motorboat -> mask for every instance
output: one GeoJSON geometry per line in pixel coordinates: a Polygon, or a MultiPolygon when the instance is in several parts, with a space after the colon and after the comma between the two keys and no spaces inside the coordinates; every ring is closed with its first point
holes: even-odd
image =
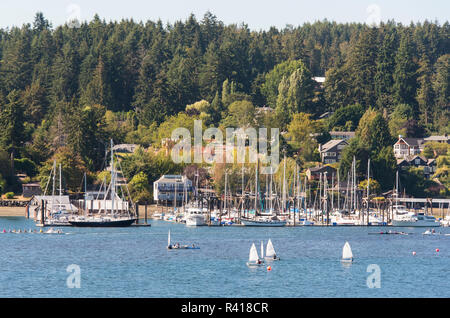
{"type": "Polygon", "coordinates": [[[428,215],[422,212],[417,213],[411,212],[406,211],[406,213],[396,213],[392,221],[392,226],[401,227],[438,227],[442,225],[434,216],[428,215]]]}
{"type": "Polygon", "coordinates": [[[205,215],[208,213],[204,209],[197,207],[188,207],[186,210],[186,214],[185,218],[186,222],[186,226],[205,226],[206,224],[206,219],[205,215]]]}

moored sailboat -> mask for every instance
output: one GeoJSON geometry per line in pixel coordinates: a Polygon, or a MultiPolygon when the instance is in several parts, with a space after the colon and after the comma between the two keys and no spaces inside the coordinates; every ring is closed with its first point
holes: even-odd
{"type": "MultiPolygon", "coordinates": [[[[98,214],[93,216],[81,215],[73,217],[69,220],[69,223],[74,226],[81,227],[124,227],[129,226],[137,220],[132,214],[130,210],[130,204],[118,195],[116,180],[117,178],[117,171],[115,170],[113,144],[111,139],[111,182],[104,194],[103,206],[100,210],[98,214]],[[106,199],[109,194],[110,200],[106,199]],[[100,213],[104,211],[104,215],[100,213]],[[107,211],[109,207],[109,214],[107,211]]],[[[126,187],[128,194],[129,195],[128,187],[126,187]]],[[[106,182],[105,187],[106,189],[106,182]]]]}

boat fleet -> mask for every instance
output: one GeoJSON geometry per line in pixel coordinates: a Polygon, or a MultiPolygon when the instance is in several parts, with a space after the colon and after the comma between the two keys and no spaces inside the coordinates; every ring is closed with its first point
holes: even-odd
{"type": "Polygon", "coordinates": [[[260,255],[258,255],[258,252],[254,243],[252,243],[252,245],[250,249],[248,262],[246,263],[248,267],[257,267],[265,265],[265,262],[268,262],[280,260],[276,253],[272,243],[270,239],[269,240],[266,247],[266,252],[264,256],[264,245],[262,240],[261,243],[260,255]]]}
{"type": "MultiPolygon", "coordinates": [[[[210,203],[211,197],[199,195],[198,188],[199,177],[197,172],[195,194],[192,200],[188,201],[187,189],[183,189],[183,200],[180,208],[177,201],[173,199],[173,208],[163,213],[154,213],[152,218],[182,223],[190,227],[207,226],[238,225],[252,227],[273,227],[327,225],[334,226],[382,226],[391,225],[397,227],[434,227],[450,225],[450,216],[441,221],[424,212],[409,211],[399,203],[398,171],[396,177],[396,185],[390,210],[385,214],[370,208],[369,177],[367,179],[366,197],[362,197],[364,191],[357,190],[356,169],[355,157],[347,177],[347,186],[343,190],[337,172],[337,184],[334,186],[334,176],[330,179],[326,172],[320,175],[317,191],[312,191],[305,176],[304,183],[300,177],[300,169],[296,166],[290,185],[286,179],[286,158],[284,158],[282,178],[278,183],[274,182],[274,174],[266,175],[264,190],[260,182],[258,161],[255,166],[254,179],[245,181],[245,169],[242,165],[242,179],[241,190],[231,194],[226,168],[224,175],[224,192],[218,206],[210,203]]],[[[113,143],[111,139],[110,165],[107,169],[111,177],[111,182],[103,181],[95,197],[87,197],[86,175],[84,177],[85,197],[74,204],[70,201],[68,195],[63,195],[61,165],[59,165],[59,176],[55,161],[42,197],[37,195],[34,208],[36,224],[43,226],[112,227],[123,227],[132,225],[137,219],[136,206],[126,197],[130,198],[127,184],[117,184],[118,177],[121,172],[120,161],[115,159],[113,143]],[[52,180],[51,195],[45,195],[49,189],[52,180]],[[57,176],[59,180],[59,194],[56,188],[57,176]]],[[[370,176],[370,160],[369,158],[367,176],[370,176]]],[[[177,198],[177,187],[175,187],[175,198],[177,198]]]]}
{"type": "MultiPolygon", "coordinates": [[[[448,226],[450,222],[450,216],[440,222],[435,217],[424,212],[408,211],[404,205],[399,204],[398,172],[396,176],[396,184],[391,207],[382,213],[368,206],[370,195],[369,191],[370,177],[367,181],[366,197],[362,198],[362,191],[357,192],[356,167],[356,161],[354,157],[351,170],[348,174],[346,189],[340,189],[339,172],[337,176],[337,186],[333,184],[335,178],[331,178],[331,188],[328,184],[330,179],[325,174],[320,176],[319,188],[313,197],[310,184],[308,188],[306,176],[303,183],[300,178],[300,169],[295,168],[294,179],[289,192],[286,180],[286,160],[284,160],[283,177],[280,181],[278,189],[274,183],[272,173],[269,180],[266,176],[265,191],[262,191],[258,176],[258,164],[256,164],[254,182],[247,182],[251,186],[246,186],[244,180],[244,166],[242,170],[242,187],[240,193],[229,194],[228,175],[226,169],[224,175],[225,180],[224,191],[220,206],[212,208],[208,198],[200,197],[197,192],[192,202],[187,202],[187,195],[183,194],[182,207],[177,207],[175,202],[172,210],[165,213],[157,213],[152,216],[161,220],[184,223],[188,226],[197,226],[238,225],[256,227],[310,226],[315,225],[346,226],[384,226],[391,225],[397,227],[429,227],[448,226]]],[[[370,176],[370,161],[369,159],[367,176],[370,176]]]]}

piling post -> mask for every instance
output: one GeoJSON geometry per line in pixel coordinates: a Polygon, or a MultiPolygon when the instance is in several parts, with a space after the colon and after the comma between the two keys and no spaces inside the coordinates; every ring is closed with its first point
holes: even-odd
{"type": "Polygon", "coordinates": [[[139,224],[139,205],[137,202],[135,206],[136,206],[135,210],[136,208],[136,222],[134,223],[139,224]]]}
{"type": "Polygon", "coordinates": [[[145,204],[145,219],[144,220],[146,225],[147,223],[147,201],[145,204]]]}
{"type": "Polygon", "coordinates": [[[44,226],[45,224],[45,219],[44,221],[45,215],[45,202],[42,198],[41,203],[41,225],[44,226]]]}

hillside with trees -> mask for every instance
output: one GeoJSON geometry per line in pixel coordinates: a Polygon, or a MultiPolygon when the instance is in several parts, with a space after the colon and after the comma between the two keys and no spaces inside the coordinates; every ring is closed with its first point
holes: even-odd
{"type": "MultiPolygon", "coordinates": [[[[187,20],[165,25],[160,21],[137,22],[132,20],[106,22],[96,15],[92,20],[73,27],[66,25],[55,27],[41,13],[37,13],[33,22],[0,31],[0,192],[20,191],[20,184],[14,176],[17,169],[38,180],[49,171],[53,159],[68,162],[63,166],[68,189],[78,191],[84,171],[93,182],[102,168],[110,137],[116,144],[132,143],[157,150],[175,127],[192,127],[194,119],[202,119],[205,127],[280,127],[286,134],[282,141],[290,156],[303,166],[318,160],[317,144],[329,139],[328,130],[356,130],[356,136],[344,153],[341,172],[344,177],[354,155],[358,156],[358,172],[364,176],[367,157],[372,159],[376,171],[373,176],[383,190],[392,188],[392,174],[396,167],[391,147],[396,136],[421,137],[433,134],[448,134],[450,130],[449,86],[450,64],[450,23],[427,22],[404,25],[392,21],[373,27],[358,23],[340,24],[325,20],[282,29],[272,28],[266,31],[251,31],[246,24],[226,25],[208,11],[199,21],[193,14],[187,20]],[[312,77],[326,77],[322,87],[312,77]],[[334,112],[330,118],[319,119],[324,112],[334,112]],[[260,112],[262,106],[270,107],[274,111],[260,112]],[[11,161],[20,163],[13,172],[11,161]]],[[[162,173],[179,172],[185,167],[169,163],[163,152],[153,153],[140,151],[123,160],[125,176],[132,181],[133,191],[150,195],[152,182],[162,173]]],[[[448,186],[448,149],[439,155],[439,177],[448,186]]]]}

